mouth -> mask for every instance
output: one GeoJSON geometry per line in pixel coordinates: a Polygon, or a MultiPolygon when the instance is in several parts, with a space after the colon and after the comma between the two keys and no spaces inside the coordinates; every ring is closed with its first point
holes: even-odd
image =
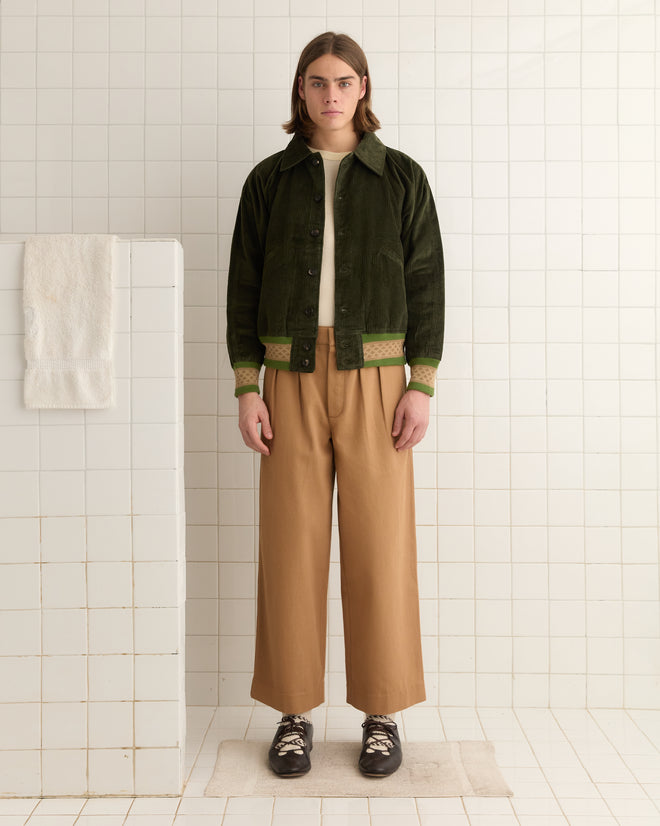
{"type": "Polygon", "coordinates": [[[322,112],[322,114],[327,115],[338,115],[342,114],[342,112],[337,110],[326,110],[322,112]]]}

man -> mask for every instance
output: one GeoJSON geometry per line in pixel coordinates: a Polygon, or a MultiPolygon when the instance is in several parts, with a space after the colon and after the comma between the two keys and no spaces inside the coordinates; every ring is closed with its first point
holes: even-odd
{"type": "Polygon", "coordinates": [[[352,38],[328,32],[310,41],[301,54],[292,90],[292,116],[284,128],[294,136],[286,149],[257,164],[244,185],[233,238],[229,275],[227,340],[239,401],[239,426],[246,445],[261,453],[259,581],[255,665],[251,696],[283,712],[269,755],[271,768],[285,778],[309,771],[313,729],[308,711],[324,701],[326,615],[333,485],[337,476],[342,595],[348,702],[366,713],[359,767],[367,775],[381,777],[396,771],[403,757],[393,713],[425,699],[421,646],[416,559],[412,447],[423,438],[429,422],[429,405],[442,352],[444,313],[444,273],[441,240],[432,193],[421,167],[401,152],[385,147],[373,133],[381,126],[370,108],[371,88],[366,56],[352,38]],[[260,365],[266,364],[263,400],[259,394],[260,365]],[[406,388],[405,361],[411,365],[411,378],[406,388]]]}

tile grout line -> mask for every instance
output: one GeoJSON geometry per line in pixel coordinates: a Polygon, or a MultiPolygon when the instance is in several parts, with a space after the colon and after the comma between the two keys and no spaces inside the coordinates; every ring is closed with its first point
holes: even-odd
{"type": "MultiPolygon", "coordinates": [[[[635,782],[658,811],[660,814],[660,801],[654,800],[638,779],[635,772],[634,767],[629,766],[626,759],[628,756],[621,752],[616,743],[608,734],[596,716],[593,715],[602,709],[587,709],[587,712],[601,732],[604,738],[608,741],[630,773],[634,777],[635,782]]],[[[624,707],[623,709],[614,709],[614,711],[621,711],[625,719],[629,721],[641,735],[651,743],[657,752],[660,752],[660,748],[653,743],[645,732],[639,728],[638,724],[629,714],[624,707]]]]}
{"type": "Polygon", "coordinates": [[[545,327],[543,360],[544,374],[544,448],[546,493],[545,560],[546,570],[545,583],[547,603],[545,617],[547,622],[548,670],[548,679],[546,685],[546,695],[549,704],[551,685],[550,646],[552,622],[551,577],[551,528],[549,514],[550,488],[549,409],[548,401],[549,377],[548,353],[549,347],[548,332],[549,310],[549,296],[548,259],[549,255],[548,232],[548,188],[547,105],[547,59],[548,53],[547,44],[547,0],[543,0],[543,79],[544,109],[543,139],[544,189],[543,207],[544,211],[544,261],[545,271],[544,294],[545,304],[543,318],[545,327]]]}
{"type": "MultiPolygon", "coordinates": [[[[624,546],[624,529],[623,510],[624,492],[622,442],[622,396],[623,392],[622,359],[621,293],[622,289],[621,266],[621,234],[622,212],[621,184],[622,176],[621,141],[621,93],[620,64],[621,60],[620,35],[622,15],[621,8],[621,0],[616,0],[617,24],[617,35],[616,52],[617,58],[616,75],[617,109],[616,151],[617,155],[617,254],[616,267],[617,289],[617,313],[616,317],[617,333],[616,339],[617,347],[616,375],[617,399],[617,421],[618,453],[616,466],[618,477],[618,508],[619,514],[618,537],[619,543],[617,564],[619,569],[619,600],[621,604],[621,636],[622,640],[619,664],[622,686],[622,704],[624,708],[627,689],[625,652],[626,628],[624,546]]],[[[588,634],[585,643],[585,678],[588,682],[589,670],[588,634]]],[[[588,591],[585,595],[585,605],[587,606],[588,591]]]]}
{"type": "MultiPolygon", "coordinates": [[[[558,709],[552,708],[550,712],[558,727],[564,736],[568,744],[574,753],[582,768],[597,792],[601,800],[607,808],[618,825],[620,823],[611,808],[608,801],[603,795],[597,783],[592,776],[590,770],[583,761],[581,753],[579,752],[570,735],[557,717],[564,709],[558,709]]],[[[594,722],[589,707],[584,710],[587,718],[594,722]]],[[[615,749],[617,757],[622,758],[621,754],[615,749]]]]}
{"type": "MultiPolygon", "coordinates": [[[[480,715],[480,711],[482,712],[486,710],[475,705],[474,712],[484,737],[484,740],[490,742],[490,739],[485,725],[480,715]]],[[[511,814],[515,820],[516,823],[520,824],[520,821],[518,817],[518,813],[513,805],[513,801],[512,798],[506,798],[511,810],[511,814]]],[[[465,804],[465,798],[461,797],[461,800],[464,807],[469,822],[471,823],[470,815],[465,804]]],[[[510,710],[504,707],[504,711],[508,711],[510,710]]],[[[480,826],[480,824],[474,824],[474,826],[480,826]]]]}
{"type": "MultiPolygon", "coordinates": [[[[559,809],[567,824],[569,824],[568,818],[551,782],[546,773],[541,762],[536,753],[533,742],[530,738],[527,731],[518,714],[519,709],[514,708],[513,713],[520,726],[521,730],[536,761],[537,767],[544,779],[559,809]]],[[[547,709],[543,708],[544,712],[552,713],[552,708],[547,709]]],[[[524,709],[529,710],[528,707],[524,709]]]]}
{"type": "Polygon", "coordinates": [[[584,585],[582,597],[584,605],[583,609],[585,656],[585,704],[588,704],[588,681],[586,674],[588,667],[588,641],[587,566],[587,492],[586,482],[588,465],[587,444],[587,418],[585,414],[585,348],[584,331],[585,297],[584,240],[584,208],[585,204],[584,187],[585,178],[584,171],[584,137],[583,54],[584,12],[582,0],[580,4],[579,18],[580,22],[579,51],[579,83],[578,94],[580,106],[579,136],[580,190],[580,223],[579,227],[580,247],[580,321],[579,325],[580,345],[580,395],[581,455],[582,525],[581,533],[582,543],[582,557],[581,568],[584,585]]]}

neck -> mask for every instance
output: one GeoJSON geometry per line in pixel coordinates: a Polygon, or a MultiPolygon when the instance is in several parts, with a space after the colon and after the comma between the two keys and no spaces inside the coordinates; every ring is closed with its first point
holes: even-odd
{"type": "Polygon", "coordinates": [[[310,145],[316,149],[339,153],[344,152],[351,152],[355,150],[359,143],[359,137],[353,130],[349,133],[333,132],[321,132],[321,130],[316,130],[310,141],[310,145]]]}

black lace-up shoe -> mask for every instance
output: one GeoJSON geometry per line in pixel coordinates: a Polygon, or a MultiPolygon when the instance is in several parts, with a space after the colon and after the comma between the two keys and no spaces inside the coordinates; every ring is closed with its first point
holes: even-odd
{"type": "Polygon", "coordinates": [[[275,773],[282,777],[298,777],[308,772],[311,768],[310,753],[312,749],[313,726],[311,722],[301,715],[284,715],[281,720],[271,745],[268,756],[270,766],[275,773]]]}
{"type": "Polygon", "coordinates": [[[402,751],[396,723],[386,716],[382,715],[370,715],[362,724],[363,729],[362,748],[358,764],[360,771],[367,776],[378,777],[385,777],[395,772],[399,767],[402,761],[402,751]]]}

